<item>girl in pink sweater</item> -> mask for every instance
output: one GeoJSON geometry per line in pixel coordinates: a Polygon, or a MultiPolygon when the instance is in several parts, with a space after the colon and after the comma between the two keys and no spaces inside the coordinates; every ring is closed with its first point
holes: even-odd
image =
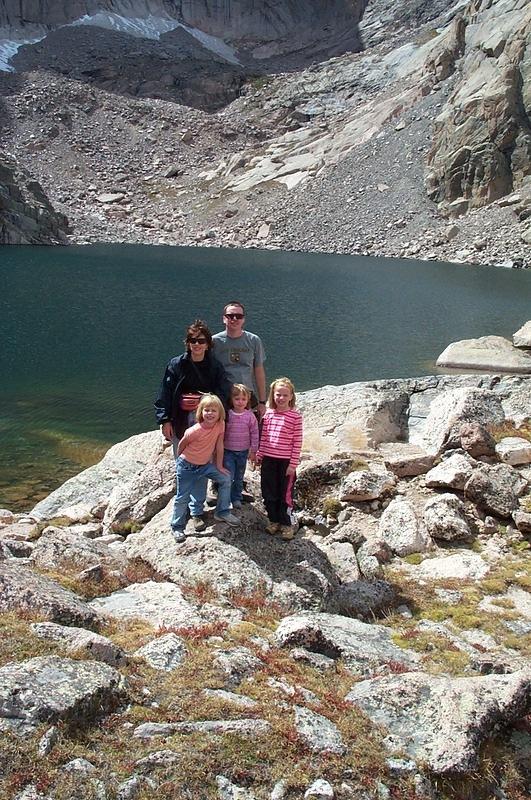
{"type": "Polygon", "coordinates": [[[280,533],[283,539],[289,540],[295,537],[291,519],[291,512],[293,504],[292,495],[302,444],[302,415],[294,409],[296,399],[293,383],[286,377],[275,380],[271,385],[267,411],[263,418],[262,429],[259,448],[257,454],[257,462],[261,464],[261,490],[269,521],[266,531],[272,535],[280,533]]]}
{"type": "Polygon", "coordinates": [[[225,430],[223,463],[225,468],[229,470],[231,477],[231,500],[233,508],[240,508],[242,503],[243,481],[247,460],[252,464],[255,463],[259,437],[257,418],[249,409],[251,397],[251,390],[243,384],[234,384],[231,391],[230,406],[225,430]]]}

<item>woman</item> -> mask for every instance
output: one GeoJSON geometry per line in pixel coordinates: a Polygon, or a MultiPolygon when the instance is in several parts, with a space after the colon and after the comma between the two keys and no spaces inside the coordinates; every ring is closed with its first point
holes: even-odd
{"type": "MultiPolygon", "coordinates": [[[[187,328],[185,342],[186,352],[179,356],[172,358],[167,365],[155,404],[157,422],[165,439],[172,442],[176,457],[178,442],[187,428],[195,423],[195,412],[202,394],[209,393],[216,394],[226,407],[230,393],[231,385],[223,367],[212,354],[212,335],[206,323],[197,319],[187,328]]],[[[205,498],[207,481],[205,480],[203,489],[191,498],[189,506],[195,531],[203,531],[206,526],[202,517],[205,498]]]]}

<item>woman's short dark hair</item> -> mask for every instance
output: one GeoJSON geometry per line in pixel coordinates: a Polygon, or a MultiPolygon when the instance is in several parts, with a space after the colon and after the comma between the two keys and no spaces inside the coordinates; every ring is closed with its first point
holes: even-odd
{"type": "Polygon", "coordinates": [[[212,335],[206,323],[203,320],[197,319],[186,328],[186,336],[184,343],[189,351],[189,338],[203,336],[207,339],[207,348],[209,351],[212,347],[212,335]]]}

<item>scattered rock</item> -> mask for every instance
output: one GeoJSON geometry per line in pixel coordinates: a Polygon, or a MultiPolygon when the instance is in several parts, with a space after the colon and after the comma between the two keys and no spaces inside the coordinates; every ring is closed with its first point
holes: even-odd
{"type": "Polygon", "coordinates": [[[134,655],[147,661],[149,665],[155,669],[169,672],[181,665],[186,657],[186,648],[183,640],[174,633],[169,633],[152,641],[135,651],[134,655]]]}
{"type": "Polygon", "coordinates": [[[442,494],[430,499],[425,505],[423,518],[427,531],[432,538],[450,541],[470,538],[471,532],[465,516],[465,506],[459,498],[451,494],[442,494]]]}
{"type": "Polygon", "coordinates": [[[501,517],[509,517],[513,511],[517,509],[518,498],[525,490],[528,484],[513,467],[506,464],[498,464],[494,465],[482,465],[476,469],[467,482],[464,489],[466,497],[488,512],[501,517]]]}
{"type": "Polygon", "coordinates": [[[30,659],[21,663],[12,663],[0,668],[0,729],[22,735],[30,733],[44,720],[54,723],[60,720],[67,723],[82,720],[86,723],[101,714],[113,710],[125,697],[125,681],[114,668],[97,662],[79,661],[49,656],[30,659]]]}
{"type": "Polygon", "coordinates": [[[411,502],[401,497],[394,499],[385,510],[380,518],[379,533],[381,537],[391,550],[402,557],[412,553],[425,552],[434,545],[424,525],[422,518],[417,512],[411,502]]]}

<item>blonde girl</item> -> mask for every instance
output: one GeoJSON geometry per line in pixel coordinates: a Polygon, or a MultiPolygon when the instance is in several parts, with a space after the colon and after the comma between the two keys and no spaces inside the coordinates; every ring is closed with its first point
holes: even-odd
{"type": "Polygon", "coordinates": [[[205,478],[210,478],[218,484],[218,496],[214,519],[236,527],[240,521],[230,513],[230,474],[223,466],[223,442],[225,426],[225,413],[222,403],[216,395],[206,394],[201,397],[196,413],[196,424],[186,430],[179,442],[176,463],[177,487],[171,526],[176,543],[185,541],[184,531],[187,518],[187,507],[190,496],[200,490],[205,478]]]}
{"type": "Polygon", "coordinates": [[[266,531],[272,535],[280,533],[283,539],[293,539],[294,533],[291,518],[293,487],[300,458],[302,443],[302,416],[295,408],[296,397],[293,384],[287,377],[277,379],[271,384],[268,402],[268,408],[263,419],[260,443],[257,455],[257,462],[261,464],[261,489],[269,521],[266,531]]]}
{"type": "Polygon", "coordinates": [[[243,481],[247,460],[254,464],[256,460],[256,454],[259,438],[258,424],[255,416],[249,409],[251,397],[251,390],[243,384],[234,384],[231,391],[229,410],[225,433],[223,464],[229,470],[231,477],[231,500],[233,508],[240,508],[242,504],[243,481]]]}

